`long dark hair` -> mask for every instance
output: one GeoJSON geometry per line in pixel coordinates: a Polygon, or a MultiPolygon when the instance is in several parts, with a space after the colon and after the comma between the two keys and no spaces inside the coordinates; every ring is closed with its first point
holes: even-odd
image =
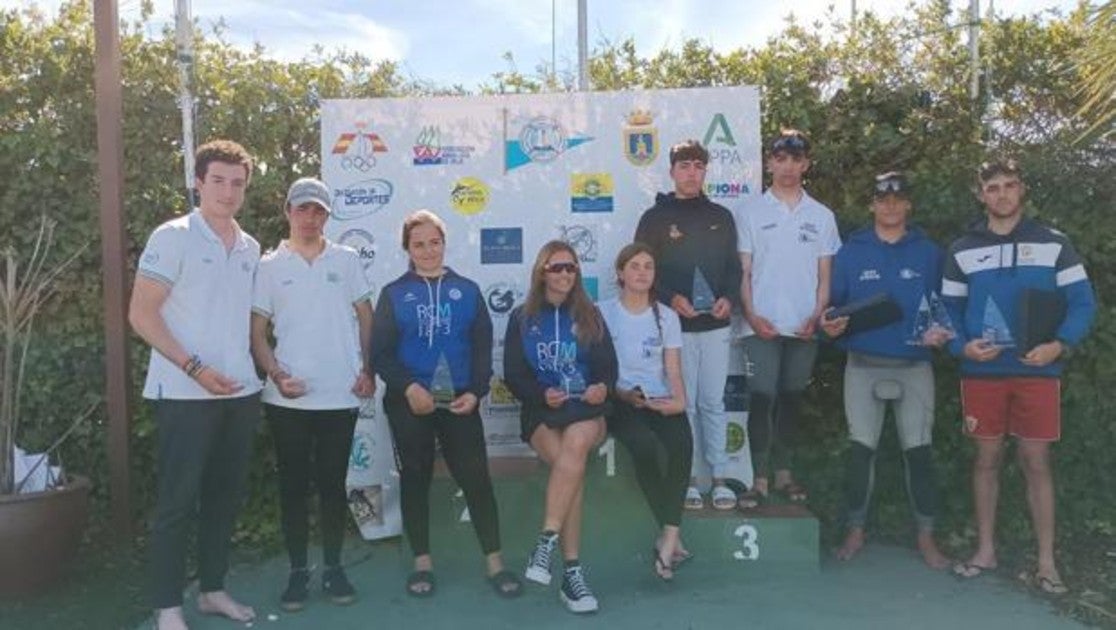
{"type": "Polygon", "coordinates": [[[552,240],[543,245],[537,256],[531,272],[530,288],[524,306],[524,314],[530,317],[535,317],[540,313],[545,303],[545,267],[550,258],[560,252],[567,252],[579,266],[573,286],[565,301],[576,327],[576,336],[580,344],[587,344],[600,341],[603,336],[604,329],[599,312],[583,287],[579,261],[576,252],[568,243],[558,240],[552,240]]]}
{"type": "MultiPolygon", "coordinates": [[[[614,265],[617,276],[617,285],[623,290],[623,282],[620,275],[627,263],[640,254],[647,254],[654,263],[655,259],[653,250],[647,244],[637,241],[623,247],[618,254],[614,265]]],[[[659,302],[654,282],[648,293],[649,303],[652,309],[655,322],[659,334],[660,342],[663,338],[662,323],[660,317],[659,302]]]]}

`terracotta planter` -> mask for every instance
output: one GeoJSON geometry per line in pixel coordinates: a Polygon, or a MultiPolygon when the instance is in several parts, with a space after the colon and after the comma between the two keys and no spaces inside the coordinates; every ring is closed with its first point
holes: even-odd
{"type": "Polygon", "coordinates": [[[69,484],[59,489],[27,494],[0,496],[0,598],[8,599],[28,597],[41,593],[63,576],[78,548],[88,515],[88,497],[91,485],[86,477],[71,476],[69,484]]]}

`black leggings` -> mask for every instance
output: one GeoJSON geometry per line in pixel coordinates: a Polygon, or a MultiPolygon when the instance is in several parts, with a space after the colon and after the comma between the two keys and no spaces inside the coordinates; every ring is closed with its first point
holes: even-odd
{"type": "Polygon", "coordinates": [[[430,554],[430,538],[429,494],[435,456],[435,436],[451,474],[463,492],[475,530],[483,552],[489,554],[500,551],[500,536],[496,503],[489,473],[483,426],[478,410],[467,416],[457,416],[447,410],[438,409],[428,416],[414,416],[405,402],[386,405],[386,411],[393,436],[400,475],[403,524],[414,556],[430,554]]]}
{"type": "Polygon", "coordinates": [[[308,524],[307,495],[311,474],[311,453],[314,460],[314,482],[318,491],[321,517],[320,526],[325,566],[338,566],[344,535],[346,513],[348,508],[345,484],[357,413],[357,409],[325,410],[304,410],[264,404],[265,414],[274,438],[277,460],[282,528],[292,568],[305,568],[307,564],[308,524]]]}
{"type": "Polygon", "coordinates": [[[690,476],[693,452],[691,426],[685,413],[665,416],[647,409],[638,409],[620,401],[608,419],[609,432],[631,453],[638,482],[660,526],[676,526],[680,524],[682,507],[690,476]],[[665,451],[665,468],[662,464],[662,451],[665,451]]]}

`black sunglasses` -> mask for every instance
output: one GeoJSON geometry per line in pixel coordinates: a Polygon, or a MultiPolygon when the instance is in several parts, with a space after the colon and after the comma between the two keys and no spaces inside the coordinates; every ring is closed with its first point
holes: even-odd
{"type": "Polygon", "coordinates": [[[906,192],[906,187],[903,181],[897,178],[889,178],[875,181],[875,192],[877,196],[882,196],[888,194],[901,194],[906,192]]]}
{"type": "Polygon", "coordinates": [[[799,135],[789,135],[785,136],[781,136],[774,140],[771,145],[771,153],[776,153],[782,151],[786,151],[796,153],[806,153],[809,149],[809,142],[803,137],[799,135]]]}
{"type": "Polygon", "coordinates": [[[564,272],[572,274],[576,274],[579,268],[577,264],[573,262],[560,262],[556,263],[552,263],[548,264],[544,267],[544,271],[548,273],[555,273],[555,274],[564,272]]]}

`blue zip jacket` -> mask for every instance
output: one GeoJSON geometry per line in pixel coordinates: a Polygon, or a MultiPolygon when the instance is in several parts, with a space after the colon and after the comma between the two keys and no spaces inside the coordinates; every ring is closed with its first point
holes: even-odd
{"type": "Polygon", "coordinates": [[[492,374],[492,322],[477,284],[448,268],[440,278],[425,278],[410,270],[384,287],[380,294],[375,313],[372,358],[375,370],[388,386],[384,397],[394,401],[401,400],[408,385],[417,382],[429,390],[439,358],[444,352],[452,375],[456,395],[471,392],[479,399],[488,393],[492,374]]]}
{"type": "Polygon", "coordinates": [[[602,382],[612,392],[618,375],[617,359],[608,329],[599,313],[603,334],[601,340],[590,344],[578,344],[572,318],[566,307],[557,309],[546,303],[535,317],[525,315],[522,305],[513,310],[509,318],[504,341],[504,369],[505,381],[512,393],[527,407],[545,407],[545,390],[551,387],[563,389],[563,376],[577,370],[587,386],[602,382]]]}
{"type": "Polygon", "coordinates": [[[927,361],[931,360],[931,348],[907,343],[914,329],[916,315],[923,298],[929,299],[938,290],[942,273],[943,251],[918,227],[910,224],[905,235],[893,244],[879,239],[872,225],[852,233],[835,256],[831,275],[830,298],[831,305],[838,306],[885,292],[898,303],[903,314],[902,320],[889,325],[837,338],[838,345],[847,350],[876,356],[927,361]]]}
{"type": "MultiPolygon", "coordinates": [[[[1016,338],[1018,306],[1022,289],[1031,288],[1061,292],[1067,306],[1066,315],[1056,333],[1056,338],[1069,347],[1076,345],[1085,337],[1095,316],[1096,301],[1081,258],[1064,234],[1029,218],[1023,218],[1010,234],[1000,235],[988,229],[986,217],[971,223],[968,232],[951,244],[944,273],[941,293],[959,334],[948,346],[952,354],[962,357],[965,343],[982,335],[985,310],[991,298],[1016,338]]],[[[972,377],[1056,377],[1061,373],[1062,360],[1043,367],[1034,367],[1021,364],[1017,348],[1005,348],[994,361],[978,362],[962,358],[961,375],[972,377]]]]}

